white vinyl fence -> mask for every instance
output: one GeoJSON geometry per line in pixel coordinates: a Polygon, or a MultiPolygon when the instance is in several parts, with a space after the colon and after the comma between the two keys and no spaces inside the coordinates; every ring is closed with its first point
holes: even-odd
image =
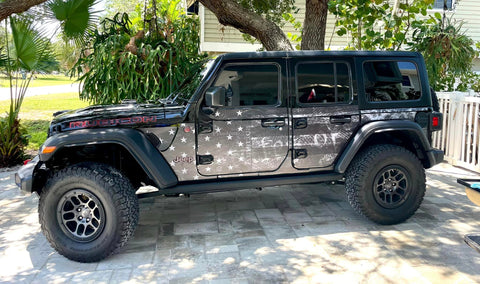
{"type": "Polygon", "coordinates": [[[437,93],[440,106],[440,110],[443,114],[443,130],[433,134],[433,147],[441,149],[445,151],[445,160],[451,164],[463,167],[470,170],[480,172],[479,152],[480,136],[479,115],[480,97],[475,97],[468,93],[456,92],[448,92],[443,93],[437,93]]]}

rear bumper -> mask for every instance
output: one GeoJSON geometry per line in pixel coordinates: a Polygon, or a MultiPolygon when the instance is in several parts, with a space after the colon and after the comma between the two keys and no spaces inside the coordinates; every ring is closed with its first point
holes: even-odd
{"type": "Polygon", "coordinates": [[[22,193],[27,194],[31,194],[33,190],[33,182],[34,172],[39,160],[38,156],[31,161],[27,164],[21,167],[15,175],[15,182],[22,192],[22,193]]]}
{"type": "Polygon", "coordinates": [[[444,151],[437,149],[433,149],[429,151],[429,154],[431,158],[431,167],[444,161],[444,151]]]}

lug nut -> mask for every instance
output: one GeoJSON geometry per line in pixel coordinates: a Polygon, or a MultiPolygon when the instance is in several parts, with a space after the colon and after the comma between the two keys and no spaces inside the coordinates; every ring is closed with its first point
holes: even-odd
{"type": "Polygon", "coordinates": [[[79,216],[78,219],[81,220],[84,218],[81,216],[79,216]]]}

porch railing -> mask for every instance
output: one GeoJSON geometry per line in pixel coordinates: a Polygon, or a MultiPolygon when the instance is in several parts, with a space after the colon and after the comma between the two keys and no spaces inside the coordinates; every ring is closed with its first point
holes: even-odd
{"type": "Polygon", "coordinates": [[[457,165],[475,171],[480,172],[480,161],[479,157],[480,147],[479,125],[480,121],[479,113],[480,109],[480,98],[472,96],[468,93],[454,92],[437,93],[440,106],[440,111],[444,114],[443,125],[443,130],[439,132],[434,133],[432,142],[433,147],[441,149],[445,151],[445,158],[450,164],[457,165]]]}

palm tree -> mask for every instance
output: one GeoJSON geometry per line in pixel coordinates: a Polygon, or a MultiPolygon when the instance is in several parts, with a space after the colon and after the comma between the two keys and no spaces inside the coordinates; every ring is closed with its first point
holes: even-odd
{"type": "MultiPolygon", "coordinates": [[[[6,117],[0,119],[0,132],[5,134],[0,136],[0,166],[6,166],[18,162],[23,156],[23,149],[26,144],[25,134],[20,126],[18,116],[22,103],[31,80],[35,74],[45,68],[46,64],[54,56],[51,46],[51,39],[44,37],[45,31],[37,30],[31,20],[24,17],[10,16],[9,20],[12,39],[9,43],[8,24],[5,20],[5,48],[6,53],[0,56],[0,67],[5,67],[10,84],[10,107],[6,117]],[[23,79],[18,78],[20,73],[25,75],[23,79]]],[[[92,9],[98,0],[52,0],[47,2],[47,6],[53,18],[59,21],[62,34],[66,39],[83,46],[86,36],[93,30],[96,17],[92,9]]]]}

